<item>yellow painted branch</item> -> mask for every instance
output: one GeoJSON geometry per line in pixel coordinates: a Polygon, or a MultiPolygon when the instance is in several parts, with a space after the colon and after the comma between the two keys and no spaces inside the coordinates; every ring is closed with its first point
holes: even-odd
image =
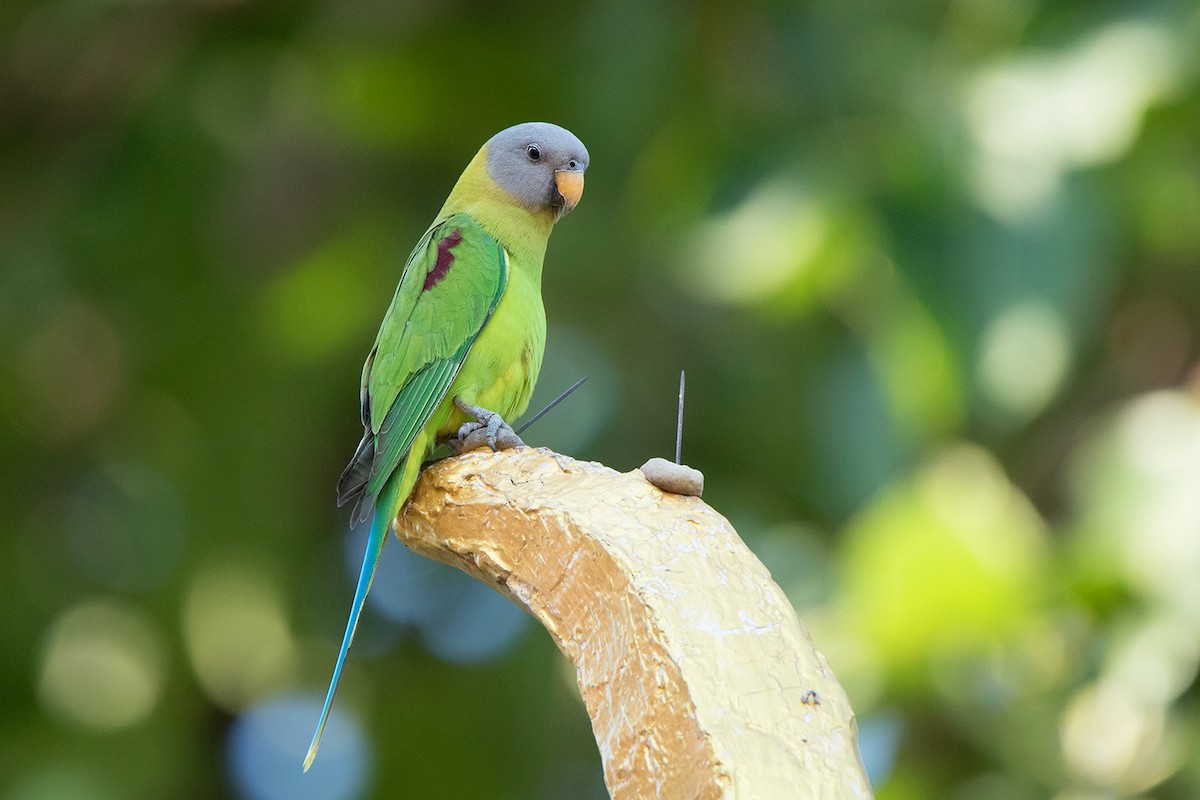
{"type": "Polygon", "coordinates": [[[411,549],[450,564],[506,593],[541,622],[573,665],[598,743],[609,791],[614,800],[653,798],[723,798],[745,800],[871,797],[871,791],[857,752],[855,719],[846,697],[823,656],[815,648],[784,594],[726,520],[698,498],[666,494],[648,483],[638,470],[623,475],[598,464],[579,462],[547,451],[524,448],[504,452],[476,451],[429,466],[396,523],[397,536],[411,549]]]}

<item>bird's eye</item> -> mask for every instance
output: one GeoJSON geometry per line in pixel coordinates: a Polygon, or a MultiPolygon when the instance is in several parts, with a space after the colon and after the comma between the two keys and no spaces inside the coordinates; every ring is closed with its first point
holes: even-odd
{"type": "Polygon", "coordinates": [[[533,161],[539,161],[541,156],[540,148],[535,144],[531,144],[526,147],[528,157],[533,161]]]}

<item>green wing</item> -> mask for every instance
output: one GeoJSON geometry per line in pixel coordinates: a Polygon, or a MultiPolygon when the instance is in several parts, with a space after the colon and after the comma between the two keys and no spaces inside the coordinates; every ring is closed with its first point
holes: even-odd
{"type": "Polygon", "coordinates": [[[444,398],[474,342],[498,304],[507,282],[507,257],[501,245],[466,215],[454,215],[430,228],[410,255],[396,292],[363,369],[360,405],[365,436],[338,484],[338,505],[357,499],[353,522],[368,518],[376,496],[407,453],[413,441],[444,398]]]}

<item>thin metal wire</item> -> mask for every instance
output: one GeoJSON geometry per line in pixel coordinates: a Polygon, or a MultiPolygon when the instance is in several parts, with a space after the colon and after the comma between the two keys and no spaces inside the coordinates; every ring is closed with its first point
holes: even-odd
{"type": "Polygon", "coordinates": [[[539,411],[519,428],[515,432],[518,436],[536,422],[543,416],[582,385],[589,378],[585,375],[539,411]]]}
{"type": "Polygon", "coordinates": [[[681,370],[680,379],[678,402],[677,433],[675,453],[675,464],[681,464],[681,451],[683,424],[685,385],[685,372],[681,370]]]}

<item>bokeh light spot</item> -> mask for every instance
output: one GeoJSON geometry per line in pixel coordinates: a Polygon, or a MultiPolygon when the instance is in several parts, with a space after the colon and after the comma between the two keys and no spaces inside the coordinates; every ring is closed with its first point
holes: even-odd
{"type": "Polygon", "coordinates": [[[1064,757],[1068,765],[1075,773],[1093,783],[1122,790],[1122,794],[1138,794],[1166,777],[1178,767],[1179,749],[1167,732],[1165,712],[1161,706],[1142,704],[1125,686],[1115,681],[1104,680],[1080,690],[1068,705],[1061,721],[1060,733],[1064,757]]]}
{"type": "Polygon", "coordinates": [[[986,651],[997,639],[1014,634],[1029,618],[1037,602],[1038,579],[1046,556],[1040,519],[1028,501],[1007,480],[998,464],[983,450],[965,446],[948,451],[919,473],[912,482],[888,489],[851,523],[843,541],[845,548],[839,603],[849,616],[845,623],[862,634],[889,664],[910,665],[942,654],[986,651]]]}
{"type": "Polygon", "coordinates": [[[162,649],[158,636],[141,614],[107,601],[95,601],[76,606],[63,613],[51,626],[43,654],[38,693],[43,705],[60,716],[85,727],[101,730],[117,730],[136,724],[150,714],[160,698],[164,680],[162,649]]]}
{"type": "Polygon", "coordinates": [[[859,722],[859,734],[858,739],[860,755],[872,785],[881,786],[886,782],[893,769],[904,727],[902,716],[894,712],[880,711],[861,718],[859,722]]]}
{"type": "Polygon", "coordinates": [[[482,583],[459,573],[446,578],[456,590],[445,594],[436,614],[421,622],[422,638],[429,650],[444,660],[462,664],[479,664],[494,660],[511,650],[530,621],[530,617],[512,602],[482,583]]]}
{"type": "Polygon", "coordinates": [[[962,383],[951,341],[932,313],[913,299],[895,282],[891,282],[892,294],[887,302],[892,311],[879,317],[871,316],[870,361],[884,383],[891,411],[899,431],[912,433],[918,436],[943,433],[956,429],[964,416],[962,383]]]}
{"type": "Polygon", "coordinates": [[[1125,687],[1130,694],[1145,703],[1163,705],[1171,703],[1189,687],[1196,678],[1200,653],[1200,632],[1195,627],[1180,620],[1159,617],[1137,627],[1114,643],[1114,658],[1106,673],[1119,685],[1125,687]]]}
{"type": "Polygon", "coordinates": [[[370,746],[359,725],[335,705],[328,720],[317,757],[308,773],[302,772],[302,763],[321,708],[321,701],[315,697],[285,696],[276,697],[241,716],[231,727],[226,748],[231,783],[238,796],[250,800],[343,800],[364,796],[372,779],[373,767],[370,746]]]}
{"type": "MultiPolygon", "coordinates": [[[[448,566],[414,553],[390,538],[381,557],[367,602],[392,620],[418,628],[428,649],[442,659],[467,664],[482,663],[498,658],[513,646],[530,621],[527,614],[492,589],[448,566]]],[[[356,580],[365,548],[366,525],[361,525],[348,536],[345,548],[348,571],[356,580]]]]}
{"type": "Polygon", "coordinates": [[[1086,511],[1080,529],[1080,540],[1086,542],[1095,560],[1107,560],[1105,569],[1125,580],[1142,593],[1195,624],[1200,622],[1200,561],[1200,455],[1200,401],[1183,391],[1164,391],[1147,394],[1128,404],[1082,448],[1072,468],[1075,500],[1086,511]]]}
{"type": "Polygon", "coordinates": [[[1066,325],[1057,313],[1042,304],[1024,303],[1005,308],[988,326],[984,333],[977,369],[980,386],[987,397],[998,409],[1021,418],[1032,416],[1044,408],[1060,388],[1066,375],[1070,359],[1070,347],[1066,325]]]}
{"type": "Polygon", "coordinates": [[[277,590],[253,570],[228,565],[203,572],[189,587],[183,611],[183,629],[188,655],[199,681],[211,699],[228,710],[237,710],[290,679],[296,666],[296,648],[277,590]]]}
{"type": "Polygon", "coordinates": [[[829,225],[824,212],[813,201],[787,182],[780,180],[763,185],[735,208],[704,223],[692,235],[693,244],[679,263],[680,279],[684,288],[701,298],[713,302],[733,304],[748,304],[767,299],[789,286],[811,267],[827,238],[829,225]]]}
{"type": "Polygon", "coordinates": [[[377,312],[376,300],[361,282],[360,276],[345,268],[347,264],[369,264],[385,258],[390,241],[365,229],[350,232],[323,245],[292,269],[279,277],[268,289],[264,297],[263,316],[268,330],[281,350],[296,360],[306,361],[323,358],[356,338],[377,312]]]}
{"type": "Polygon", "coordinates": [[[1070,49],[1054,55],[1022,56],[984,70],[970,88],[966,105],[967,125],[978,149],[973,170],[973,188],[980,206],[1002,219],[1022,221],[1045,206],[1068,170],[1114,160],[1133,144],[1147,109],[1167,93],[1179,68],[1179,49],[1170,31],[1158,23],[1128,20],[1107,26],[1070,49]]]}

